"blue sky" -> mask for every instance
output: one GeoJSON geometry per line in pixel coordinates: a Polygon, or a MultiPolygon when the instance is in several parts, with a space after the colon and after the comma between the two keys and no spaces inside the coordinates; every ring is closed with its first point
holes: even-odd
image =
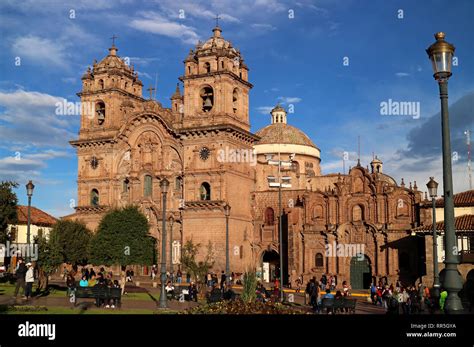
{"type": "Polygon", "coordinates": [[[215,23],[213,18],[218,12],[224,37],[240,50],[250,70],[249,77],[254,86],[250,96],[250,115],[253,132],[270,123],[268,110],[278,102],[295,110],[288,118],[288,122],[306,132],[321,149],[323,173],[342,172],[342,156],[344,151],[350,152],[346,170],[357,161],[357,137],[361,137],[361,163],[367,166],[374,152],[384,161],[384,171],[399,182],[403,176],[406,183],[415,180],[422,191],[431,175],[441,183],[440,131],[438,90],[425,49],[434,41],[433,34],[438,31],[446,31],[448,41],[455,45],[457,62],[449,85],[453,148],[456,153],[453,164],[455,192],[468,189],[466,162],[467,153],[463,131],[469,129],[474,130],[474,27],[472,20],[474,2],[467,0],[374,1],[328,0],[311,1],[255,0],[223,0],[199,1],[161,0],[153,1],[119,0],[47,1],[35,0],[15,1],[4,0],[0,5],[0,179],[14,179],[21,185],[17,192],[21,203],[26,203],[25,184],[31,178],[36,184],[34,205],[56,216],[70,214],[77,195],[77,166],[75,152],[68,142],[78,136],[79,116],[55,116],[55,103],[63,98],[76,103],[81,86],[81,76],[94,59],[101,60],[108,52],[113,34],[117,35],[118,55],[130,58],[146,88],[158,81],[157,99],[166,107],[183,70],[183,59],[198,40],[207,40],[215,23]],[[420,103],[420,117],[381,115],[380,104],[389,100],[420,103]]]}

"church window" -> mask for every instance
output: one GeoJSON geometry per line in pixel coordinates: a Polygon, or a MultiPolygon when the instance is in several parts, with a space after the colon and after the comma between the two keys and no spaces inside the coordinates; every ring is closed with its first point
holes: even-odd
{"type": "Polygon", "coordinates": [[[123,182],[123,193],[127,193],[129,189],[129,182],[128,178],[125,178],[123,182]]]}
{"type": "Polygon", "coordinates": [[[323,207],[321,205],[317,205],[314,207],[313,214],[313,218],[316,219],[323,219],[323,207]]]}
{"type": "Polygon", "coordinates": [[[124,89],[127,89],[128,87],[128,82],[125,82],[124,87],[124,89]]]}
{"type": "Polygon", "coordinates": [[[221,68],[224,69],[224,61],[221,61],[221,68]]]}
{"type": "Polygon", "coordinates": [[[274,211],[271,207],[267,207],[265,211],[265,224],[270,226],[274,225],[274,219],[275,219],[274,215],[274,211]]]}
{"type": "Polygon", "coordinates": [[[205,64],[203,65],[205,73],[210,73],[211,71],[211,67],[209,62],[205,62],[207,63],[203,63],[205,64]]]}
{"type": "Polygon", "coordinates": [[[92,206],[99,206],[99,193],[97,189],[92,189],[90,197],[90,201],[92,206]]]}
{"type": "Polygon", "coordinates": [[[324,266],[324,262],[322,253],[317,253],[315,256],[315,267],[322,267],[324,266]]]}
{"type": "Polygon", "coordinates": [[[400,198],[397,200],[396,215],[398,217],[408,217],[409,215],[409,206],[407,202],[404,199],[400,198]]]}
{"type": "Polygon", "coordinates": [[[104,89],[104,82],[101,78],[99,81],[99,89],[104,89]]]}
{"type": "Polygon", "coordinates": [[[211,188],[209,183],[205,182],[201,184],[200,191],[200,199],[203,200],[210,200],[211,198],[211,188]]]}
{"type": "Polygon", "coordinates": [[[237,108],[238,102],[238,90],[236,87],[233,92],[233,112],[236,113],[238,106],[237,108]]]}
{"type": "Polygon", "coordinates": [[[181,191],[182,185],[182,178],[180,177],[176,177],[175,182],[175,190],[180,191],[181,191]]]}
{"type": "Polygon", "coordinates": [[[105,106],[104,102],[98,102],[97,104],[96,102],[96,107],[95,107],[97,119],[98,124],[101,125],[104,123],[105,119],[105,106]]]}
{"type": "Polygon", "coordinates": [[[363,207],[360,205],[355,205],[352,209],[352,221],[362,221],[364,218],[363,207]]]}
{"type": "Polygon", "coordinates": [[[188,65],[188,74],[191,74],[191,66],[188,65]]]}
{"type": "Polygon", "coordinates": [[[149,197],[152,196],[152,178],[150,175],[146,175],[145,177],[144,175],[144,195],[145,197],[149,197]]]}
{"type": "Polygon", "coordinates": [[[202,109],[204,112],[208,112],[212,110],[214,102],[214,97],[213,90],[211,87],[207,86],[207,87],[202,88],[200,93],[201,101],[201,105],[202,109]]]}

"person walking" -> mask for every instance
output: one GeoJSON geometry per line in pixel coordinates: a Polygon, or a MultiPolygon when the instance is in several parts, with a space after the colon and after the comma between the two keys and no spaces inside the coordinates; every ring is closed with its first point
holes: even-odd
{"type": "Polygon", "coordinates": [[[182,283],[182,273],[180,269],[178,269],[177,273],[176,277],[177,275],[177,283],[180,284],[182,283]]]}
{"type": "Polygon", "coordinates": [[[24,299],[25,297],[25,289],[26,291],[25,284],[25,278],[27,270],[28,270],[22,258],[18,259],[18,264],[15,275],[16,275],[16,284],[14,293],[14,297],[16,298],[18,294],[20,286],[22,288],[23,294],[24,299]]]}
{"type": "Polygon", "coordinates": [[[30,300],[29,299],[32,295],[32,289],[34,281],[34,268],[30,262],[26,264],[26,265],[28,269],[25,275],[25,279],[26,285],[25,294],[26,300],[30,300]]]}
{"type": "Polygon", "coordinates": [[[226,282],[227,277],[224,271],[222,269],[221,275],[220,288],[223,293],[224,291],[224,286],[226,282]]]}

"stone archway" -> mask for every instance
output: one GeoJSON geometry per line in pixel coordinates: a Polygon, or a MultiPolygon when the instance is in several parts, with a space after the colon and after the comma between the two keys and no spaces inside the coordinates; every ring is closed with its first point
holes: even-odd
{"type": "Polygon", "coordinates": [[[280,262],[280,258],[279,253],[275,250],[267,250],[262,253],[262,273],[263,281],[268,283],[273,282],[275,278],[279,277],[280,262]]]}
{"type": "Polygon", "coordinates": [[[350,284],[353,289],[368,289],[372,281],[372,269],[371,262],[368,256],[364,254],[359,254],[351,258],[350,265],[350,284]]]}

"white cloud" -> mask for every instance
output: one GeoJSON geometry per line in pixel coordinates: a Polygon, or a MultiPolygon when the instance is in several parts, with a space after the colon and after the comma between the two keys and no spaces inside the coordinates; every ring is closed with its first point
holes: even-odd
{"type": "Polygon", "coordinates": [[[410,76],[410,74],[405,72],[397,72],[395,75],[398,77],[405,77],[410,76]]]}
{"type": "Polygon", "coordinates": [[[302,101],[302,98],[296,97],[287,97],[281,96],[277,99],[282,103],[298,103],[302,101]]]}
{"type": "Polygon", "coordinates": [[[275,107],[273,106],[261,106],[256,108],[258,112],[258,113],[266,115],[270,114],[271,110],[275,107]]]}
{"type": "Polygon", "coordinates": [[[19,37],[13,42],[12,49],[13,53],[20,57],[22,60],[22,64],[27,64],[30,62],[41,65],[53,67],[64,68],[67,66],[65,49],[62,43],[58,42],[54,42],[48,39],[32,35],[19,37]]]}
{"type": "Polygon", "coordinates": [[[133,19],[129,24],[129,26],[138,30],[151,33],[179,39],[186,44],[194,44],[200,39],[195,28],[176,22],[167,19],[155,12],[141,12],[138,18],[133,19]]]}
{"type": "Polygon", "coordinates": [[[276,27],[270,24],[260,23],[253,23],[255,24],[251,24],[251,27],[257,30],[262,31],[272,31],[276,30],[276,27]]]}
{"type": "Polygon", "coordinates": [[[59,116],[55,114],[55,103],[63,101],[63,98],[37,92],[29,92],[22,90],[17,90],[13,92],[0,92],[0,106],[6,109],[0,115],[0,137],[3,141],[8,143],[13,146],[22,146],[19,148],[26,148],[32,146],[37,146],[50,147],[54,146],[61,147],[69,147],[68,141],[78,136],[72,130],[74,125],[79,123],[79,116],[59,116]]]}

